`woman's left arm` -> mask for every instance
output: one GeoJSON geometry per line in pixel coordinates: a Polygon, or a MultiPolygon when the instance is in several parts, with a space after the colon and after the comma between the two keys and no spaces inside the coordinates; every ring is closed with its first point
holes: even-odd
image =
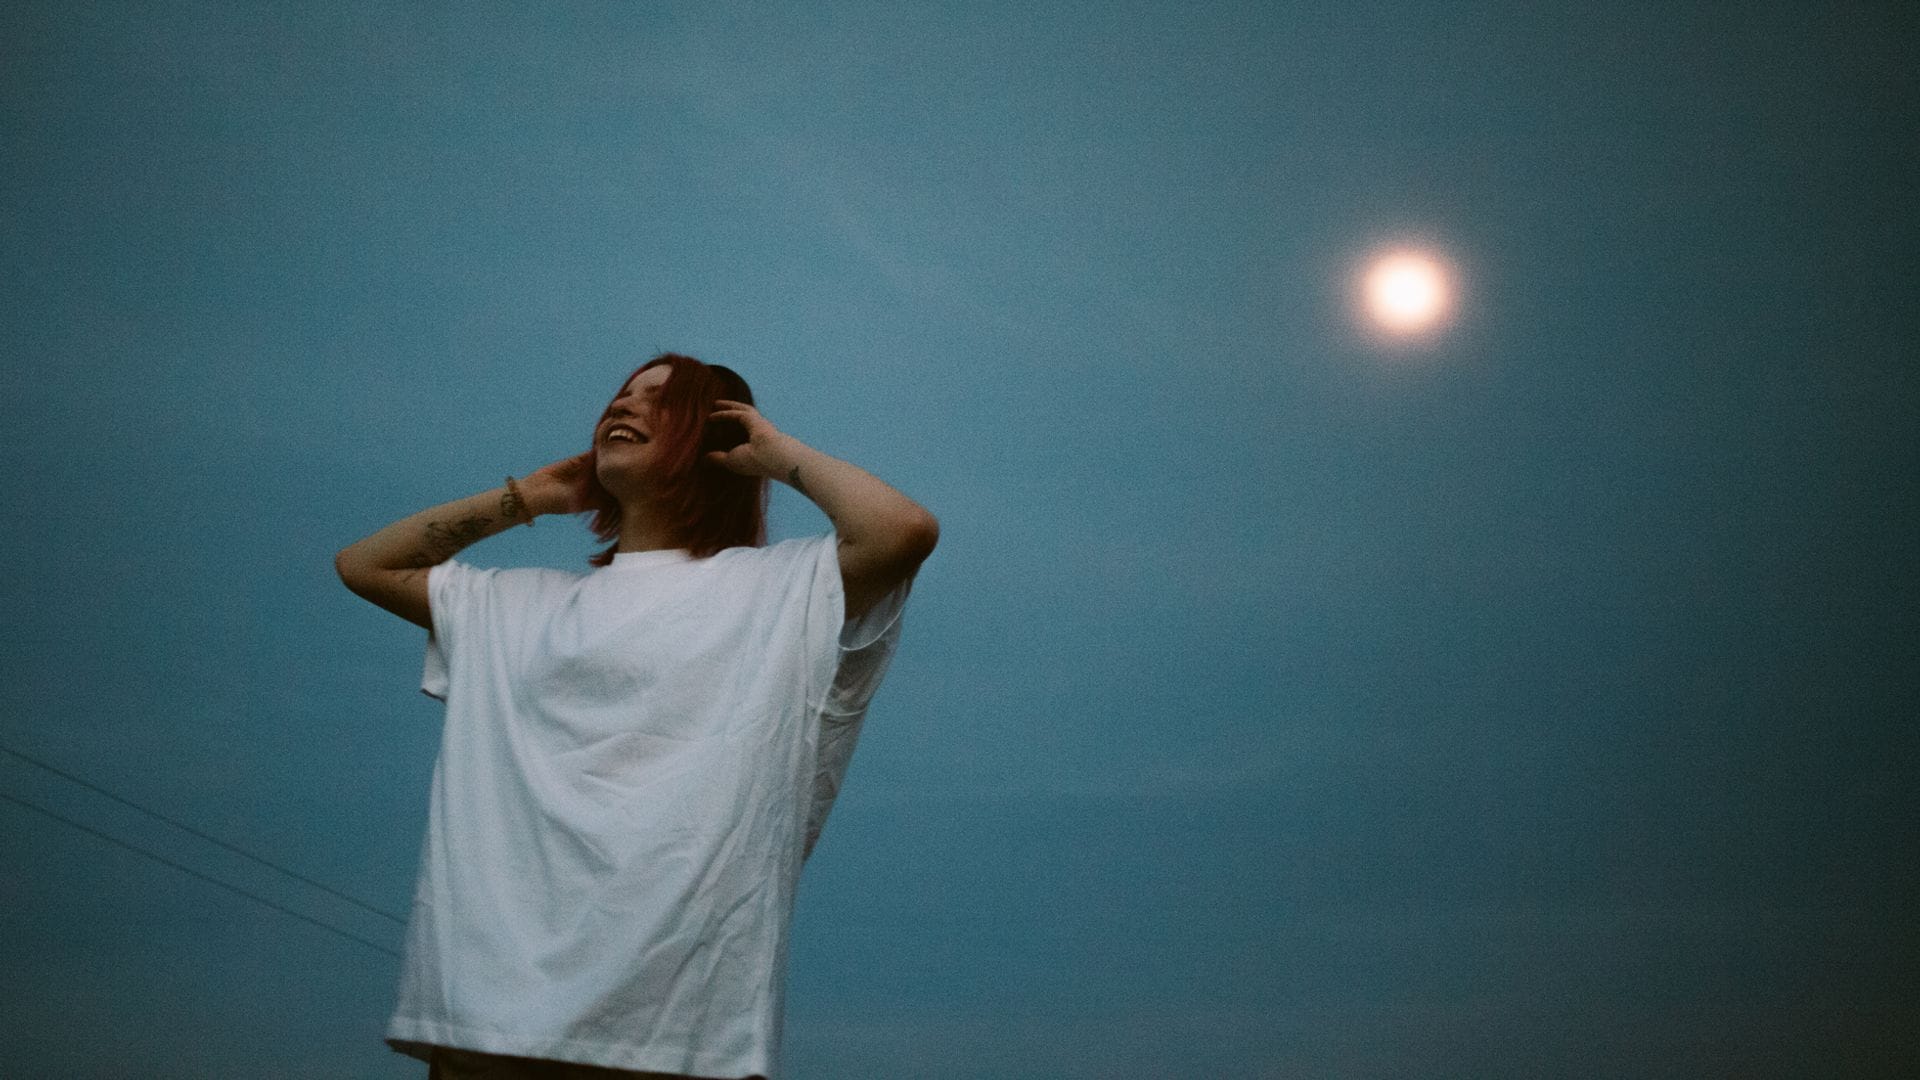
{"type": "Polygon", "coordinates": [[[931,513],[883,481],[855,465],[823,453],[778,430],[750,404],[723,399],[717,402],[710,419],[736,421],[746,429],[748,440],[729,451],[711,451],[707,458],[740,474],[766,477],[787,483],[819,506],[835,526],[848,619],[863,613],[916,571],[938,542],[939,524],[931,513]]]}

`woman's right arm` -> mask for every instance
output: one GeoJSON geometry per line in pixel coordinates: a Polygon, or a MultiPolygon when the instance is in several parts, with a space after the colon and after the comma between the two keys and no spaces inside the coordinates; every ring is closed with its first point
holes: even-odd
{"type": "Polygon", "coordinates": [[[342,582],[356,595],[431,631],[431,618],[427,581],[429,569],[476,542],[527,520],[530,515],[573,512],[578,509],[577,480],[586,458],[582,455],[553,464],[516,483],[520,496],[503,486],[423,510],[393,523],[338,552],[334,563],[342,582]]]}

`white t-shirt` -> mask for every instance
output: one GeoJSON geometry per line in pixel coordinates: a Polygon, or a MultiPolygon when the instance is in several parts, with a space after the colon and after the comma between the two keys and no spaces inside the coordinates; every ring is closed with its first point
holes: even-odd
{"type": "Polygon", "coordinates": [[[863,715],[896,647],[909,580],[858,619],[846,622],[835,535],[830,534],[692,559],[684,550],[619,553],[611,565],[585,574],[546,569],[480,569],[450,561],[428,574],[432,624],[421,688],[447,705],[398,998],[386,1039],[397,1050],[426,1059],[432,1045],[707,1077],[775,1076],[781,1036],[790,920],[801,866],[817,839],[851,757],[863,715]]]}

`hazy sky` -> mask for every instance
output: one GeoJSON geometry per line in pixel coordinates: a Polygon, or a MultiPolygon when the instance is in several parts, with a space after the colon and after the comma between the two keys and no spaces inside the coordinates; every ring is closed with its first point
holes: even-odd
{"type": "MultiPolygon", "coordinates": [[[[424,635],[339,586],[332,553],[390,520],[574,453],[631,367],[666,348],[736,367],[785,431],[872,470],[934,510],[944,527],[833,818],[802,882],[790,985],[788,1080],[1202,1077],[1890,1076],[1920,1067],[1915,803],[1920,286],[1920,15],[1896,4],[9,3],[0,8],[0,293],[6,585],[0,743],[386,910],[407,909],[442,711],[417,691],[424,635]],[[1414,242],[1445,255],[1461,288],[1453,324],[1417,348],[1386,345],[1356,321],[1352,286],[1370,252],[1414,242]]],[[[0,790],[368,940],[354,942],[23,807],[0,801],[0,1044],[9,1076],[420,1077],[380,1041],[396,982],[399,927],[4,753],[0,790]]],[[[586,529],[554,518],[468,549],[478,564],[586,567],[586,529]]],[[[781,488],[774,538],[826,531],[824,516],[781,488]]]]}

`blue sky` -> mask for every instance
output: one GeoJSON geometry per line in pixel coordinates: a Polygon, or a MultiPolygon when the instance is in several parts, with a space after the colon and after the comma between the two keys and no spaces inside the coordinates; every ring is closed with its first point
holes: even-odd
{"type": "MultiPolygon", "coordinates": [[[[332,553],[387,521],[578,451],[605,400],[638,361],[672,348],[741,370],[775,424],[890,481],[938,513],[944,529],[831,824],[805,875],[795,930],[787,1045],[792,1079],[1168,1076],[1896,1075],[1916,1064],[1912,840],[1916,618],[1915,18],[1888,5],[1245,4],[9,4],[0,15],[0,330],[7,370],[4,744],[388,910],[406,909],[440,712],[416,691],[423,634],[340,588],[332,553]],[[1357,324],[1349,293],[1369,252],[1414,241],[1444,252],[1461,275],[1457,319],[1423,347],[1386,347],[1357,324]]],[[[0,1044],[27,1075],[401,1077],[424,1071],[379,1042],[397,973],[394,959],[11,803],[0,805],[0,1044]]],[[[0,790],[396,950],[397,927],[4,754],[0,790]]],[[[470,549],[481,564],[586,567],[587,531],[557,518],[470,549]]],[[[782,488],[775,537],[825,531],[824,517],[782,488]]]]}

